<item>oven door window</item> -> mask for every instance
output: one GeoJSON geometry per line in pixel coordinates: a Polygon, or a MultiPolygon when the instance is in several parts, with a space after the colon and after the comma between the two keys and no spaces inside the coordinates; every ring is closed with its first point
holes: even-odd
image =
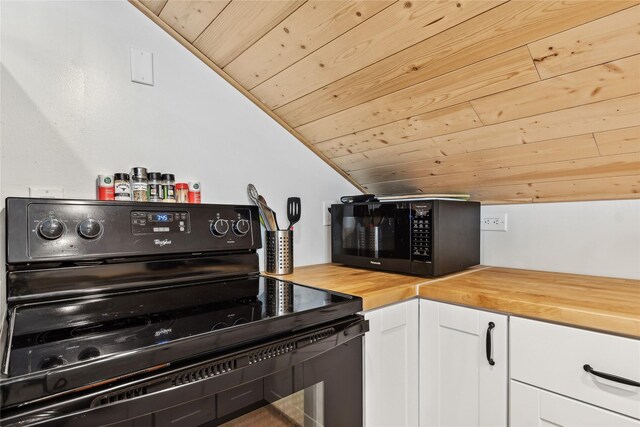
{"type": "Polygon", "coordinates": [[[363,205],[343,205],[339,216],[334,218],[336,230],[340,235],[333,237],[338,239],[337,245],[333,243],[333,250],[342,255],[386,259],[410,259],[410,208],[399,204],[365,204],[363,205]]]}
{"type": "Polygon", "coordinates": [[[280,398],[273,402],[231,420],[220,425],[226,427],[258,427],[262,426],[277,427],[288,427],[292,426],[309,427],[317,427],[324,426],[324,383],[320,382],[316,384],[294,393],[280,398]]]}

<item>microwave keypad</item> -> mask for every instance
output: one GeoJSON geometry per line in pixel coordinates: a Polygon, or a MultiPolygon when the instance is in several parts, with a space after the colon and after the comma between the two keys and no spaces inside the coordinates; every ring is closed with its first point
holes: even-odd
{"type": "Polygon", "coordinates": [[[431,209],[423,209],[414,211],[411,227],[412,245],[412,260],[431,262],[431,209]]]}

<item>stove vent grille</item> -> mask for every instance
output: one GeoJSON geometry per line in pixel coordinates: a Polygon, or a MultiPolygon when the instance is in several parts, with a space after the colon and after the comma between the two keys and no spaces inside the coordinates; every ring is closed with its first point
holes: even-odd
{"type": "Polygon", "coordinates": [[[309,337],[310,342],[313,343],[329,337],[336,333],[334,328],[329,328],[315,333],[310,336],[309,337]]]}
{"type": "MultiPolygon", "coordinates": [[[[253,364],[297,350],[300,345],[304,345],[311,344],[329,337],[336,333],[335,328],[328,328],[299,338],[286,341],[259,349],[242,355],[227,359],[222,360],[206,365],[179,373],[171,378],[171,386],[174,387],[195,382],[220,375],[234,370],[238,368],[238,359],[248,357],[249,364],[253,364]]],[[[164,381],[159,379],[158,381],[150,382],[103,395],[93,400],[91,407],[95,407],[102,406],[142,396],[148,394],[148,387],[152,387],[152,391],[157,391],[153,386],[164,381]]]]}
{"type": "Polygon", "coordinates": [[[141,385],[124,389],[120,391],[107,394],[93,400],[91,407],[95,407],[102,406],[138,397],[147,394],[147,384],[141,385]]]}
{"type": "Polygon", "coordinates": [[[267,359],[291,352],[297,349],[297,340],[290,340],[270,346],[262,348],[248,355],[249,364],[257,363],[267,359]]]}
{"type": "Polygon", "coordinates": [[[237,361],[235,358],[221,361],[185,372],[175,376],[172,380],[172,386],[178,386],[213,377],[225,373],[229,372],[237,368],[237,361]]]}

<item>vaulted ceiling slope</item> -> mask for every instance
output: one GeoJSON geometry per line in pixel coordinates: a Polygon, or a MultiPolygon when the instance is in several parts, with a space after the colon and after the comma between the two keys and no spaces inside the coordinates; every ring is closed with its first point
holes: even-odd
{"type": "Polygon", "coordinates": [[[372,193],[437,192],[471,193],[472,199],[490,203],[640,198],[640,2],[619,0],[576,1],[525,0],[357,1],[298,0],[232,1],[130,0],[139,9],[274,118],[323,159],[364,190],[372,193]]]}

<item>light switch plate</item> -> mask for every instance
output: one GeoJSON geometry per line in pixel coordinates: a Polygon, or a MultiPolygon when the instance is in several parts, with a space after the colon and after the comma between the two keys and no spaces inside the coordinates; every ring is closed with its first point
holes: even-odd
{"type": "Polygon", "coordinates": [[[153,53],[134,48],[131,48],[131,80],[134,82],[152,86],[154,85],[153,60],[153,53]]]}

